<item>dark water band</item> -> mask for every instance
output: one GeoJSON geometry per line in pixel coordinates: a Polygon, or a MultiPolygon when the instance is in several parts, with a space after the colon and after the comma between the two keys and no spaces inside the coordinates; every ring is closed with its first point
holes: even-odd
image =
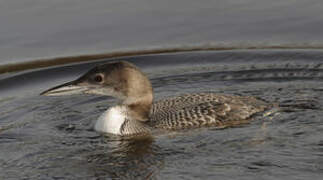
{"type": "Polygon", "coordinates": [[[238,45],[223,45],[189,46],[185,46],[169,48],[161,48],[141,50],[120,51],[105,53],[97,54],[93,54],[73,56],[62,57],[43,59],[33,60],[25,62],[19,63],[0,65],[0,74],[13,72],[17,72],[25,70],[48,67],[73,63],[77,63],[97,60],[107,58],[113,58],[130,56],[147,55],[151,54],[170,53],[182,52],[197,51],[213,51],[236,50],[244,50],[279,49],[311,49],[315,50],[315,49],[319,50],[323,49],[323,45],[300,44],[298,45],[238,45]]]}

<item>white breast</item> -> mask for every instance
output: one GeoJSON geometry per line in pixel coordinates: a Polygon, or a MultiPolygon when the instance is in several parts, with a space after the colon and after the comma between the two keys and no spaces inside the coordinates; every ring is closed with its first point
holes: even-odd
{"type": "Polygon", "coordinates": [[[116,134],[119,135],[121,134],[120,129],[126,118],[126,108],[121,106],[114,106],[116,107],[112,107],[105,111],[98,119],[94,127],[95,130],[99,132],[116,134]]]}

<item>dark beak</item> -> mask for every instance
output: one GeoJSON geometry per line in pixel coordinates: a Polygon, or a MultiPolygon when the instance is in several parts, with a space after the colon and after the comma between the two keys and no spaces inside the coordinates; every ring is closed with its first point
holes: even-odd
{"type": "Polygon", "coordinates": [[[88,89],[89,91],[89,87],[83,85],[83,86],[78,83],[76,82],[78,81],[70,81],[72,82],[65,83],[61,85],[51,88],[41,93],[40,94],[40,95],[51,96],[58,96],[67,95],[80,94],[85,93],[88,89]]]}

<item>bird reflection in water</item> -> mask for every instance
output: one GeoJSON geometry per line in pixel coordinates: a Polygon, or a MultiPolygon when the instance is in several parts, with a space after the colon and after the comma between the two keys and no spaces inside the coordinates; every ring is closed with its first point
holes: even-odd
{"type": "Polygon", "coordinates": [[[96,178],[103,178],[132,179],[136,178],[143,179],[154,179],[159,172],[163,165],[163,158],[159,152],[160,148],[154,143],[153,139],[149,138],[141,139],[132,139],[126,140],[114,139],[110,137],[104,137],[104,141],[103,148],[101,148],[93,154],[89,155],[88,162],[92,164],[94,174],[96,178]]]}

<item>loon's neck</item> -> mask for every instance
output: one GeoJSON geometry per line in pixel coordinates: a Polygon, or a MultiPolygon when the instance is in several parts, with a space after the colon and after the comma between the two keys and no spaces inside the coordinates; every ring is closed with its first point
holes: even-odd
{"type": "Polygon", "coordinates": [[[150,110],[152,106],[152,95],[148,95],[138,100],[138,99],[130,101],[125,101],[124,105],[127,107],[129,116],[138,121],[140,121],[144,122],[149,120],[150,110]]]}
{"type": "Polygon", "coordinates": [[[149,129],[144,122],[149,120],[149,115],[152,104],[152,98],[143,98],[139,101],[138,100],[134,101],[125,101],[120,105],[115,106],[111,107],[102,114],[97,121],[95,125],[95,130],[101,132],[105,133],[109,133],[119,135],[147,134],[151,133],[149,129]]]}

